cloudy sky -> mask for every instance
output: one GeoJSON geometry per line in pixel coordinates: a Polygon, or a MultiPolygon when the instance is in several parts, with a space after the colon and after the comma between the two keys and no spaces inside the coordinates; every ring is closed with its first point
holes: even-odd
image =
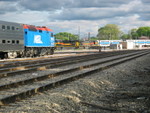
{"type": "Polygon", "coordinates": [[[29,24],[40,26],[47,26],[52,29],[53,29],[54,33],[63,32],[69,32],[74,34],[78,34],[80,30],[80,33],[81,37],[86,37],[89,31],[92,36],[97,35],[97,32],[98,28],[105,26],[107,24],[116,24],[120,27],[122,31],[127,32],[131,29],[133,28],[137,28],[140,26],[150,26],[150,0],[0,0],[0,20],[14,22],[29,24]]]}

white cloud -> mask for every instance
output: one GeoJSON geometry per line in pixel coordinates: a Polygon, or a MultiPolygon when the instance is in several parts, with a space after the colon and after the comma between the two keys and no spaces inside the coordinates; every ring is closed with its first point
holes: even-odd
{"type": "Polygon", "coordinates": [[[43,12],[35,11],[25,11],[21,12],[9,12],[1,15],[1,20],[9,21],[14,22],[22,23],[29,24],[34,24],[38,25],[39,22],[39,24],[43,23],[44,25],[44,21],[47,20],[48,20],[48,12],[44,12],[43,10],[43,12]]]}
{"type": "Polygon", "coordinates": [[[126,32],[131,29],[136,27],[143,26],[150,26],[150,20],[149,22],[150,15],[149,0],[136,0],[130,1],[132,0],[69,0],[71,1],[65,0],[50,0],[52,1],[46,0],[9,0],[5,0],[1,0],[0,3],[0,14],[1,20],[21,23],[37,25],[45,26],[49,26],[50,28],[54,30],[55,33],[60,32],[70,32],[76,34],[78,34],[78,29],[80,25],[80,31],[82,36],[87,35],[88,31],[92,35],[96,35],[97,33],[98,28],[103,26],[107,24],[116,24],[120,26],[122,30],[126,32]]]}

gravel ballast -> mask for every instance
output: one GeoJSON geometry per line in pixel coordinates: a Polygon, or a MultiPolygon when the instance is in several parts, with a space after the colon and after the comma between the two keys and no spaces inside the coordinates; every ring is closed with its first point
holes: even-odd
{"type": "Polygon", "coordinates": [[[34,96],[8,106],[4,106],[0,108],[0,112],[5,113],[150,113],[150,59],[150,55],[147,55],[116,66],[91,75],[81,79],[50,90],[38,94],[34,96]]]}

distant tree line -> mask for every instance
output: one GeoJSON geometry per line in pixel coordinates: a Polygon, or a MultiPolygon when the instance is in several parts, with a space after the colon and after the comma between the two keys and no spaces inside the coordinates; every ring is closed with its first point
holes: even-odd
{"type": "Polygon", "coordinates": [[[120,39],[138,39],[142,36],[145,36],[150,38],[150,27],[140,27],[137,29],[132,29],[126,34],[121,31],[119,27],[120,26],[118,26],[114,24],[107,24],[107,25],[101,28],[99,28],[97,37],[101,40],[109,40],[113,39],[111,40],[120,39]]]}
{"type": "Polygon", "coordinates": [[[150,27],[140,27],[137,29],[132,29],[127,33],[129,34],[123,34],[121,38],[124,39],[138,39],[143,36],[145,36],[149,38],[150,38],[150,27]]]}
{"type": "Polygon", "coordinates": [[[56,34],[53,36],[57,39],[66,40],[78,40],[80,38],[78,37],[80,36],[76,35],[66,32],[61,32],[56,34]]]}
{"type": "MultiPolygon", "coordinates": [[[[132,29],[126,34],[121,31],[119,26],[114,24],[107,24],[107,25],[98,29],[98,33],[96,37],[91,37],[88,39],[92,41],[97,40],[116,40],[125,39],[123,40],[130,39],[139,39],[139,37],[144,36],[149,37],[150,39],[150,27],[140,27],[137,29],[132,29]]],[[[56,39],[67,40],[79,40],[79,36],[77,35],[75,35],[70,33],[64,32],[60,32],[62,33],[57,33],[55,36],[56,39]]]]}

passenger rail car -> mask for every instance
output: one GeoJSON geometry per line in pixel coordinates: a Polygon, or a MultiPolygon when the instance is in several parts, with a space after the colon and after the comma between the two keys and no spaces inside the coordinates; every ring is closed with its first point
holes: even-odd
{"type": "Polygon", "coordinates": [[[22,57],[26,57],[30,56],[31,57],[43,55],[48,54],[53,54],[54,50],[54,45],[55,41],[54,39],[52,30],[46,27],[37,27],[32,25],[28,25],[16,23],[10,22],[0,21],[0,58],[9,58],[22,57]]]}

